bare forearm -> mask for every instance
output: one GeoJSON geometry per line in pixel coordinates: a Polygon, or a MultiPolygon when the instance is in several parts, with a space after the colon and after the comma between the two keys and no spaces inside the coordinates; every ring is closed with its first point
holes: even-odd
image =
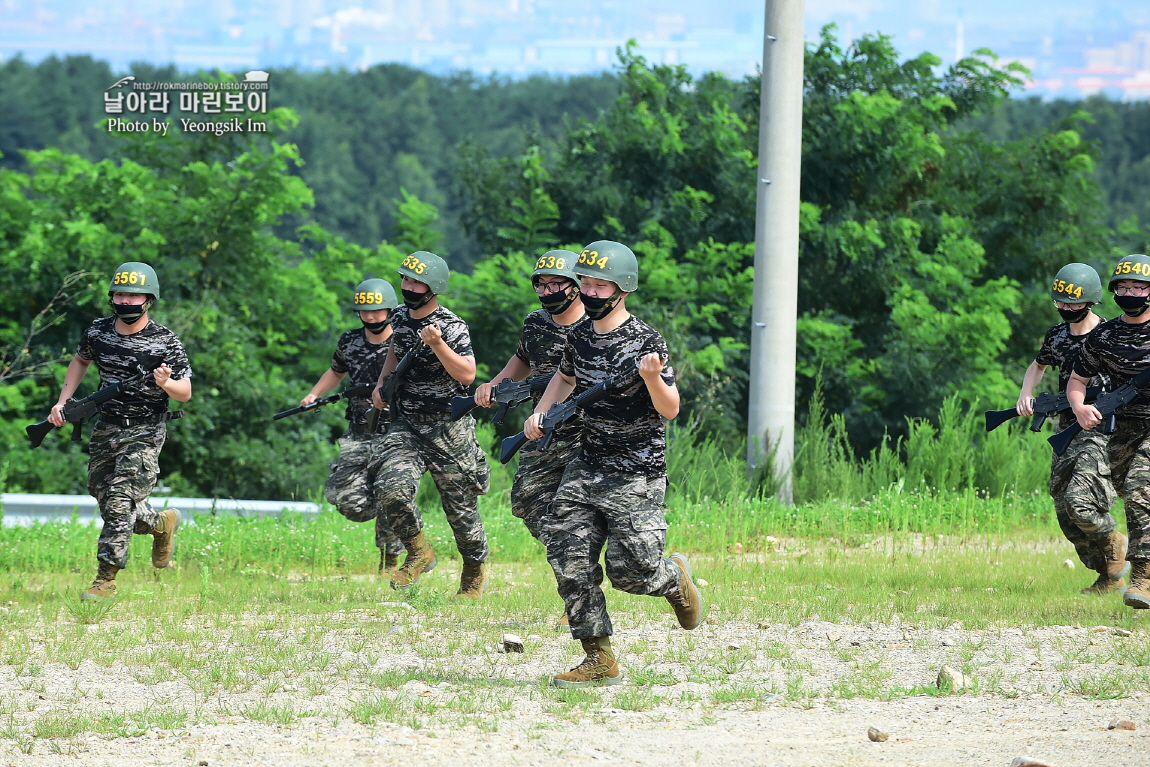
{"type": "Polygon", "coordinates": [[[573,377],[569,377],[557,371],[551,379],[540,401],[533,411],[537,413],[545,413],[553,404],[566,400],[574,390],[576,382],[573,377]]]}
{"type": "Polygon", "coordinates": [[[458,355],[445,342],[431,346],[432,350],[450,376],[463,385],[468,386],[475,380],[476,365],[474,357],[458,355]]]}
{"type": "Polygon", "coordinates": [[[653,405],[660,415],[669,420],[673,419],[678,415],[680,404],[680,398],[676,386],[667,384],[660,378],[653,380],[645,380],[653,405]]]}
{"type": "Polygon", "coordinates": [[[170,379],[160,387],[172,398],[180,402],[188,402],[191,398],[191,378],[185,378],[180,380],[170,379]]]}
{"type": "Polygon", "coordinates": [[[63,403],[74,394],[80,383],[91,365],[91,361],[74,356],[67,369],[64,381],[59,398],[59,403],[63,403]]]}
{"type": "Polygon", "coordinates": [[[1032,362],[1026,371],[1020,392],[1020,397],[1029,397],[1033,396],[1033,392],[1043,377],[1047,367],[1036,362],[1032,362]]]}
{"type": "Polygon", "coordinates": [[[506,378],[510,378],[515,381],[521,381],[527,378],[531,372],[531,368],[516,355],[513,355],[501,371],[492,378],[492,383],[497,383],[506,378]]]}
{"type": "Polygon", "coordinates": [[[319,398],[331,391],[343,380],[347,373],[339,373],[330,368],[323,373],[321,377],[308,393],[319,398]]]}
{"type": "Polygon", "coordinates": [[[1066,393],[1068,403],[1076,410],[1084,404],[1087,382],[1076,374],[1073,374],[1067,384],[1066,393]]]}

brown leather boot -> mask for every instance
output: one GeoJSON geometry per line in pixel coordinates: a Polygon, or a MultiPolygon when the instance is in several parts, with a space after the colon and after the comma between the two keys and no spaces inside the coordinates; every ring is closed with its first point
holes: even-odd
{"type": "Polygon", "coordinates": [[[380,549],[380,559],[378,571],[378,576],[386,576],[390,578],[396,570],[398,565],[398,555],[389,552],[385,549],[380,549]]]}
{"type": "Polygon", "coordinates": [[[677,591],[666,598],[673,608],[681,627],[687,630],[692,630],[702,623],[705,611],[701,595],[693,582],[691,570],[687,558],[682,554],[676,553],[669,558],[679,567],[680,577],[677,591]]]}
{"type": "Polygon", "coordinates": [[[153,566],[159,570],[169,565],[173,549],[173,543],[174,535],[182,519],[180,512],[175,509],[168,509],[160,513],[158,522],[151,532],[154,538],[151,557],[153,566]]]}
{"type": "Polygon", "coordinates": [[[407,541],[403,541],[407,554],[403,566],[395,571],[391,579],[391,585],[393,589],[406,589],[414,585],[424,573],[431,571],[437,564],[437,557],[422,531],[413,538],[407,541]]]}
{"type": "Polygon", "coordinates": [[[569,630],[569,617],[566,611],[557,619],[555,626],[556,632],[565,632],[569,630]]]}
{"type": "Polygon", "coordinates": [[[1135,609],[1150,609],[1150,562],[1143,560],[1131,561],[1130,584],[1126,589],[1123,598],[1124,604],[1135,609]]]}
{"type": "Polygon", "coordinates": [[[582,688],[594,686],[609,686],[619,684],[624,680],[612,649],[609,637],[593,637],[581,640],[586,657],[580,664],[568,672],[554,676],[551,681],[551,686],[563,688],[582,688]]]}
{"type": "Polygon", "coordinates": [[[1123,577],[1129,571],[1130,565],[1126,560],[1127,544],[1127,537],[1119,532],[1113,532],[1099,547],[1105,560],[1105,564],[1098,577],[1091,586],[1081,590],[1082,594],[1103,594],[1120,589],[1127,584],[1123,577]]]}
{"type": "Polygon", "coordinates": [[[115,580],[120,568],[101,561],[98,565],[98,574],[90,587],[81,593],[80,600],[87,601],[110,598],[115,596],[117,588],[115,580]]]}
{"type": "Polygon", "coordinates": [[[459,588],[455,595],[456,598],[466,598],[474,600],[478,600],[484,592],[487,579],[487,573],[484,563],[464,561],[459,588]]]}

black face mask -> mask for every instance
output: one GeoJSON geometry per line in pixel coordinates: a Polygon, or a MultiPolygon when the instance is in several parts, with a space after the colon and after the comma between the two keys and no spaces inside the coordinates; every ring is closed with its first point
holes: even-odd
{"type": "Polygon", "coordinates": [[[539,296],[540,303],[545,310],[553,316],[561,314],[571,307],[580,294],[578,288],[570,289],[570,294],[564,291],[550,293],[539,296]]]}
{"type": "Polygon", "coordinates": [[[1150,301],[1150,296],[1116,295],[1114,297],[1115,302],[1127,316],[1136,317],[1144,313],[1150,301]]]}
{"type": "Polygon", "coordinates": [[[586,295],[582,296],[582,301],[587,315],[593,320],[600,320],[606,317],[615,309],[622,294],[620,290],[617,289],[611,296],[605,298],[591,297],[586,295]]]}
{"type": "Polygon", "coordinates": [[[428,291],[424,293],[418,293],[401,288],[405,306],[412,310],[418,309],[427,304],[434,296],[433,292],[428,291]]]}
{"type": "Polygon", "coordinates": [[[1063,320],[1070,323],[1076,323],[1081,321],[1086,318],[1091,308],[1086,307],[1076,310],[1074,310],[1057,307],[1057,310],[1063,320]]]}
{"type": "Polygon", "coordinates": [[[138,322],[149,309],[152,302],[149,298],[144,304],[136,305],[120,304],[110,301],[112,309],[116,317],[126,324],[130,326],[138,322]]]}
{"type": "Polygon", "coordinates": [[[379,334],[383,332],[386,327],[390,324],[390,318],[374,323],[369,323],[361,319],[364,328],[369,332],[373,334],[379,334]]]}

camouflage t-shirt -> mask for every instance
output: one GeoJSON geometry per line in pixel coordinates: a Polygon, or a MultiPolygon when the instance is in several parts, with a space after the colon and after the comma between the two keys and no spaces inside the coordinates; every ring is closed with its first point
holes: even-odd
{"type": "MultiPolygon", "coordinates": [[[[1136,324],[1125,322],[1124,315],[1100,324],[1088,335],[1081,346],[1073,368],[1075,373],[1083,377],[1092,379],[1096,376],[1106,376],[1112,387],[1118,387],[1128,382],[1150,365],[1150,323],[1136,324]]],[[[1139,397],[1120,411],[1120,415],[1136,418],[1150,418],[1150,382],[1139,386],[1139,397]]]]}
{"type": "MultiPolygon", "coordinates": [[[[390,339],[378,344],[371,343],[367,338],[366,330],[362,327],[345,332],[338,341],[330,368],[336,373],[349,374],[344,383],[345,387],[368,383],[373,384],[377,381],[385,361],[390,344],[390,339]]],[[[366,415],[371,406],[370,392],[362,397],[348,398],[345,418],[352,424],[362,425],[366,424],[366,415]]],[[[381,423],[387,424],[388,414],[385,410],[381,415],[381,423]]]]}
{"type": "Polygon", "coordinates": [[[399,386],[396,405],[400,414],[449,414],[452,397],[468,395],[467,387],[452,378],[433,351],[419,338],[419,330],[438,321],[443,339],[449,348],[461,356],[470,357],[474,356],[467,324],[452,312],[441,306],[422,319],[413,319],[406,305],[394,309],[393,330],[393,343],[397,364],[415,344],[418,348],[415,358],[399,386]]]}
{"type": "MultiPolygon", "coordinates": [[[[558,324],[546,310],[540,309],[530,313],[524,320],[521,336],[515,355],[531,368],[531,376],[553,376],[560,364],[572,328],[588,320],[582,319],[568,326],[558,324]]],[[[558,430],[553,440],[558,441],[577,438],[580,428],[580,420],[577,416],[564,423],[558,430]]],[[[533,394],[533,406],[538,404],[544,392],[540,391],[533,394]]],[[[529,443],[525,450],[529,450],[535,443],[529,443]]]]}
{"type": "MultiPolygon", "coordinates": [[[[100,376],[100,388],[122,381],[136,374],[140,364],[150,371],[166,363],[172,371],[171,378],[177,380],[191,377],[192,371],[183,345],[172,331],[150,319],[142,330],[125,336],[114,329],[115,317],[107,317],[93,321],[83,333],[77,352],[79,358],[95,362],[100,376]]],[[[158,416],[168,410],[169,395],[155,383],[154,378],[148,377],[140,384],[110,400],[104,406],[102,412],[116,418],[142,418],[158,416]]]]}
{"type": "MultiPolygon", "coordinates": [[[[582,458],[597,469],[645,475],[650,478],[665,475],[665,424],[654,406],[645,383],[638,373],[639,360],[648,353],[668,354],[666,343],[660,334],[634,315],[617,328],[605,334],[596,332],[591,321],[581,322],[572,327],[559,369],[564,375],[576,378],[575,396],[609,377],[615,378],[605,398],[582,409],[582,458]]],[[[660,377],[668,386],[675,383],[673,368],[665,364],[660,377]]]]}
{"type": "MultiPolygon", "coordinates": [[[[1036,364],[1058,368],[1058,393],[1064,392],[1073,369],[1074,362],[1083,343],[1089,334],[1075,335],[1071,333],[1069,322],[1064,322],[1050,328],[1047,332],[1038,355],[1035,360],[1036,364]]],[[[1060,428],[1064,428],[1075,420],[1073,414],[1069,411],[1062,414],[1059,419],[1060,428]]],[[[1106,381],[1105,376],[1094,376],[1089,383],[1090,386],[1103,385],[1106,381]]]]}

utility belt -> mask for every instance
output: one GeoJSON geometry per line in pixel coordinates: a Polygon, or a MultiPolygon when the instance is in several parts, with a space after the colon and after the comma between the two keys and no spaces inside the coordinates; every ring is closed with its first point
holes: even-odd
{"type": "Polygon", "coordinates": [[[186,411],[167,411],[158,415],[129,418],[119,418],[107,414],[101,413],[99,419],[102,424],[118,426],[122,428],[144,425],[153,425],[171,420],[175,420],[184,417],[186,411]]]}
{"type": "Polygon", "coordinates": [[[375,431],[369,429],[365,423],[350,422],[348,428],[348,433],[357,436],[362,436],[386,434],[389,423],[381,418],[375,431]]]}

